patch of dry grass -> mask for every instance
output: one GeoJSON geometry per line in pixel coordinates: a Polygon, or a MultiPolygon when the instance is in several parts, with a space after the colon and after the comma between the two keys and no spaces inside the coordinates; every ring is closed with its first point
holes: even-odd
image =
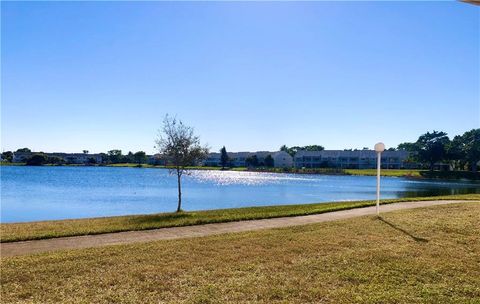
{"type": "MultiPolygon", "coordinates": [[[[396,177],[422,177],[421,172],[425,171],[426,170],[410,169],[382,169],[381,171],[381,175],[383,176],[396,177]]],[[[378,170],[374,169],[344,169],[345,173],[351,175],[357,175],[376,176],[378,170]]]]}
{"type": "MultiPolygon", "coordinates": [[[[7,242],[51,238],[67,236],[89,235],[125,231],[135,231],[171,227],[235,221],[257,219],[316,214],[375,205],[375,201],[355,201],[351,202],[323,203],[276,206],[253,207],[177,213],[165,213],[146,215],[139,215],[81,219],[71,220],[49,221],[20,223],[0,224],[1,242],[7,242]]],[[[480,194],[471,194],[467,195],[460,195],[429,197],[424,197],[397,199],[383,200],[382,204],[404,201],[414,201],[440,199],[480,200],[480,194]]]]}
{"type": "Polygon", "coordinates": [[[302,303],[310,302],[321,303],[478,303],[480,298],[480,203],[471,202],[385,213],[382,220],[369,216],[341,221],[278,229],[206,237],[78,250],[2,259],[1,293],[2,303],[51,303],[56,302],[83,303],[302,303]]]}

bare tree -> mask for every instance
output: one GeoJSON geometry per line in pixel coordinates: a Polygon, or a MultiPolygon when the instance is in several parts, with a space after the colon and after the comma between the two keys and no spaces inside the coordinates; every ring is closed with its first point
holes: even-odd
{"type": "Polygon", "coordinates": [[[163,129],[159,133],[158,137],[156,140],[156,146],[160,154],[167,162],[174,167],[169,169],[171,173],[175,172],[177,176],[178,192],[178,203],[177,212],[181,211],[182,196],[181,185],[181,177],[186,172],[185,167],[195,165],[200,161],[206,158],[208,153],[208,147],[204,146],[201,146],[199,137],[194,135],[194,128],[187,126],[181,121],[166,115],[163,122],[163,129]]]}

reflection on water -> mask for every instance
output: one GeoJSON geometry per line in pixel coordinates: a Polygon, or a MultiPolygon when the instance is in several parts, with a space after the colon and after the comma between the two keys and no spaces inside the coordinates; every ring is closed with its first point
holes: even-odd
{"type": "Polygon", "coordinates": [[[211,170],[197,170],[191,172],[189,175],[200,182],[207,183],[211,183],[217,185],[255,185],[278,184],[285,182],[311,181],[313,178],[306,175],[280,174],[276,173],[248,172],[225,171],[211,170]]]}
{"type": "Polygon", "coordinates": [[[473,182],[466,182],[458,181],[444,182],[433,180],[427,181],[421,181],[413,182],[405,181],[405,188],[397,192],[397,197],[409,197],[428,196],[451,195],[465,194],[476,193],[480,193],[480,184],[473,182]]]}
{"type": "MultiPolygon", "coordinates": [[[[175,211],[177,197],[176,178],[163,169],[117,168],[103,167],[23,167],[1,167],[1,221],[8,222],[90,217],[175,211]]],[[[192,171],[183,179],[183,209],[188,210],[199,210],[267,205],[273,205],[375,199],[376,178],[372,176],[342,176],[286,174],[226,171],[192,171]]],[[[382,179],[382,198],[390,198],[471,193],[480,193],[480,182],[459,181],[419,180],[400,178],[386,178],[382,179]]]]}
{"type": "MultiPolygon", "coordinates": [[[[249,172],[215,171],[192,171],[191,176],[202,183],[209,183],[217,185],[242,185],[257,186],[279,184],[293,184],[298,183],[303,185],[328,187],[328,180],[338,179],[339,180],[356,180],[363,177],[355,176],[337,176],[315,175],[289,174],[249,172]]],[[[454,181],[407,179],[397,178],[386,178],[382,177],[382,186],[383,190],[395,192],[397,197],[410,197],[427,196],[450,195],[476,193],[480,193],[480,183],[471,181],[454,181]],[[398,188],[402,185],[401,189],[394,191],[390,188],[398,188]]],[[[342,185],[342,183],[338,183],[333,186],[339,189],[345,189],[352,186],[347,183],[342,185]]],[[[371,189],[370,185],[365,185],[365,191],[357,190],[356,193],[371,193],[371,189]]],[[[360,183],[358,186],[363,187],[360,183]]]]}

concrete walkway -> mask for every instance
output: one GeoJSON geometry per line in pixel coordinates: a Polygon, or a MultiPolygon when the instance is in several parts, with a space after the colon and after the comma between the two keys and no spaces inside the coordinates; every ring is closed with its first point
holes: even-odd
{"type": "MultiPolygon", "coordinates": [[[[5,257],[38,253],[57,250],[86,248],[120,244],[125,244],[163,240],[206,236],[226,233],[250,231],[254,230],[285,227],[332,221],[368,215],[372,215],[376,214],[375,207],[360,208],[312,215],[243,221],[223,223],[217,223],[201,225],[180,227],[164,228],[152,230],[123,232],[94,235],[55,238],[42,240],[26,241],[0,244],[1,248],[1,256],[5,257]]],[[[391,211],[457,203],[468,202],[459,200],[442,200],[440,201],[428,201],[396,203],[381,206],[382,213],[391,211]]]]}

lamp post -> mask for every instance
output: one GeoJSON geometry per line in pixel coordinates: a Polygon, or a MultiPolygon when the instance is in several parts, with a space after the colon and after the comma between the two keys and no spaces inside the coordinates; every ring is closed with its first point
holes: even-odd
{"type": "Polygon", "coordinates": [[[376,197],[376,208],[377,216],[379,216],[380,187],[380,180],[381,160],[381,153],[385,150],[385,146],[382,142],[378,142],[380,143],[375,144],[374,148],[377,154],[377,178],[376,197]]]}

